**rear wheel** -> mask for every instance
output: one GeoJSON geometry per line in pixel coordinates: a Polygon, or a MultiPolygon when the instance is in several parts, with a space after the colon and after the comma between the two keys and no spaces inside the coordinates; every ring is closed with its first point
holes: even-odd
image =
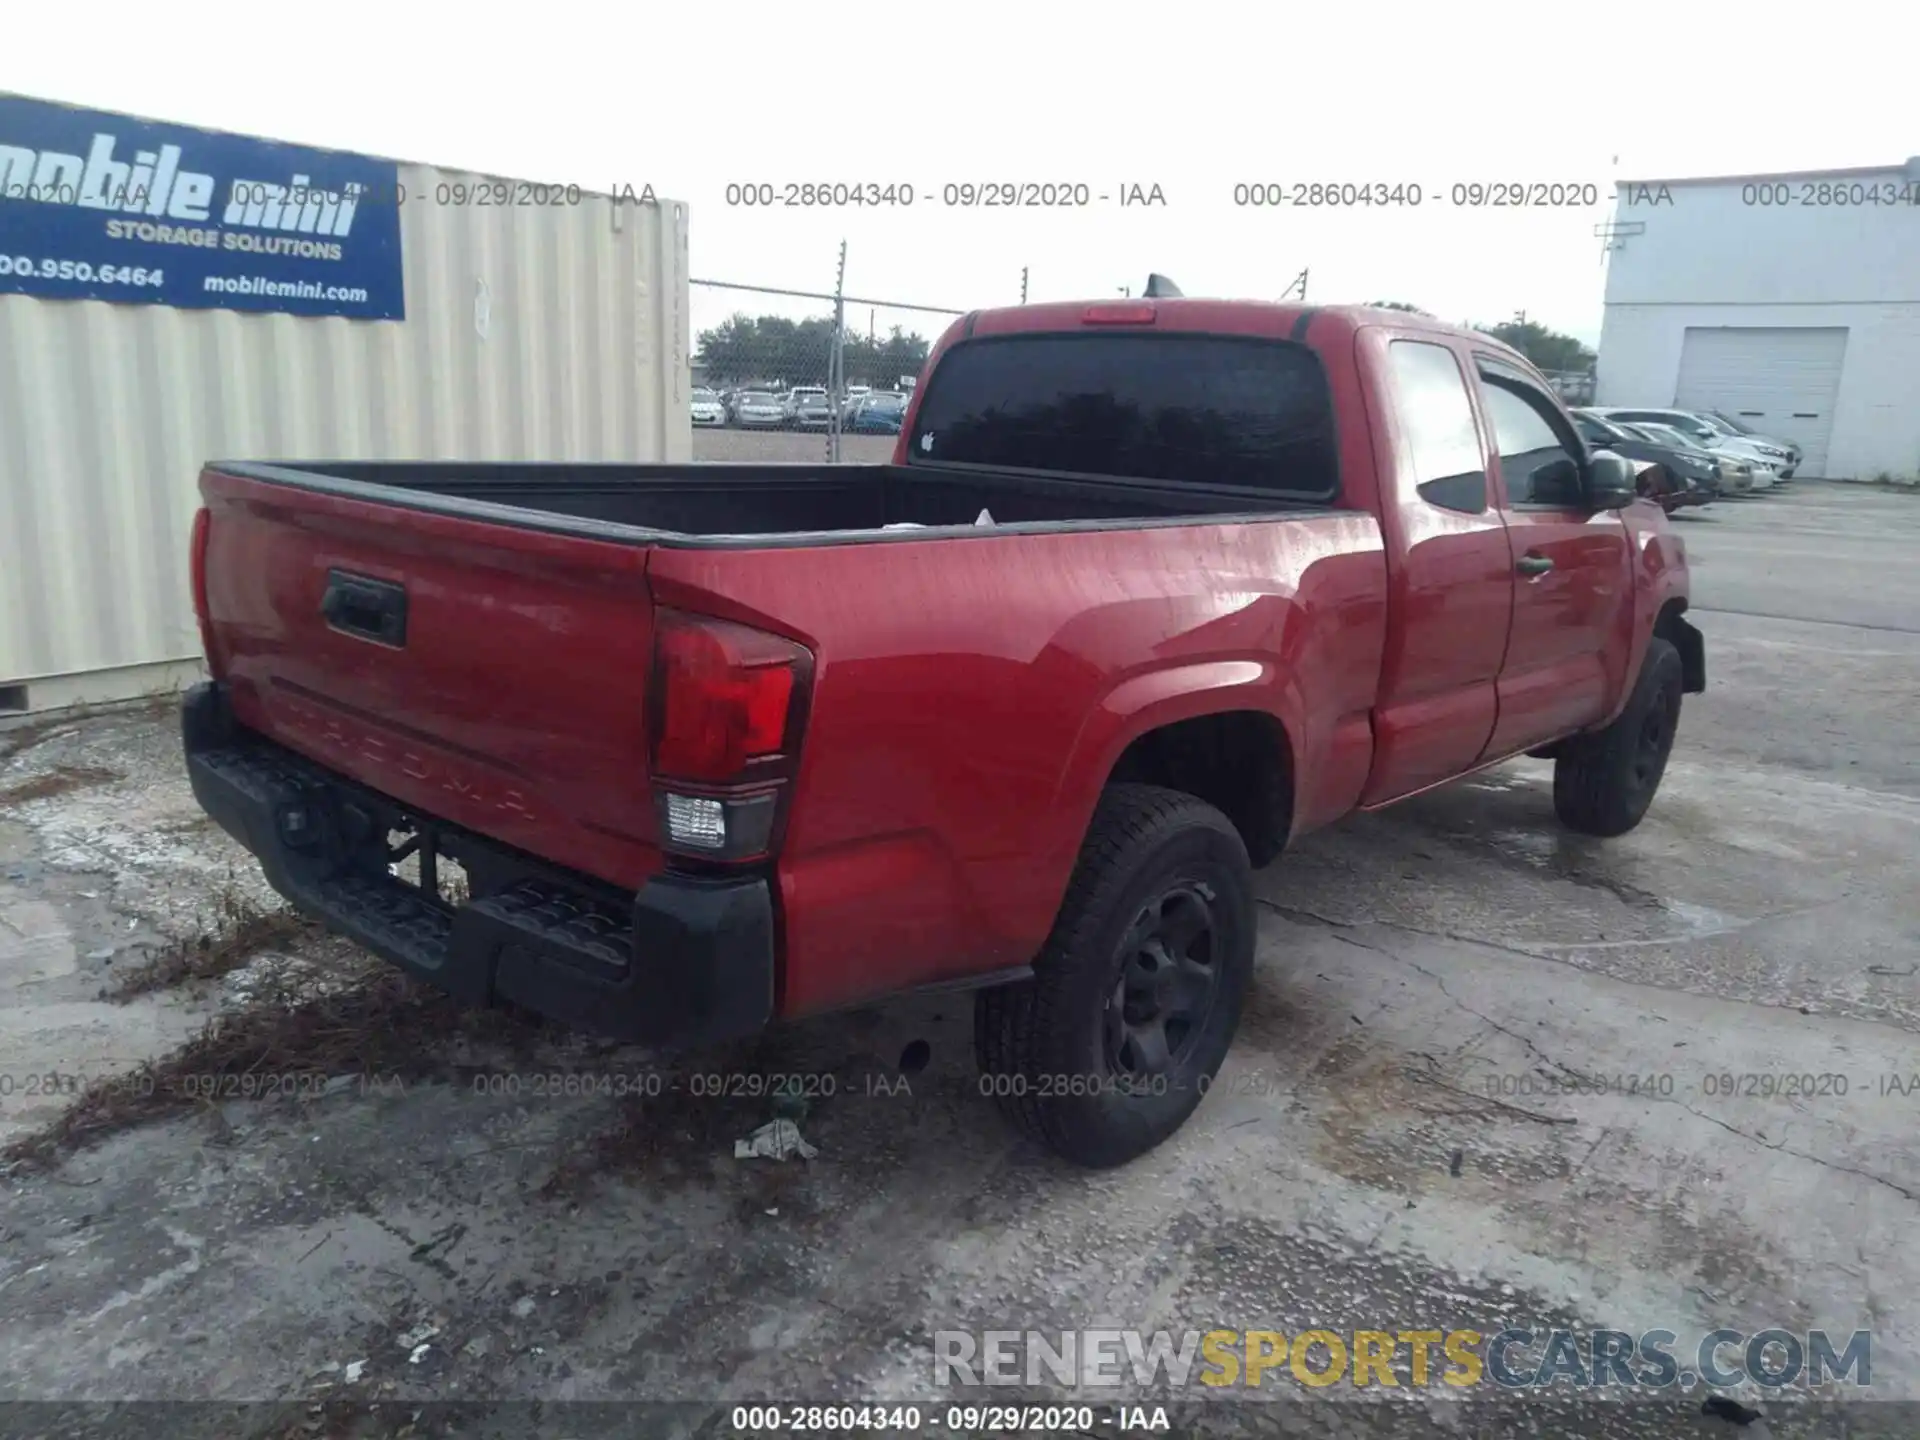
{"type": "Polygon", "coordinates": [[[1096,1167],[1120,1165],[1159,1145],[1185,1123],[1224,1059],[1237,1024],[1252,964],[1255,928],[1249,860],[1239,834],[1221,812],[1192,796],[1150,785],[1110,785],[1100,801],[1058,917],[1030,981],[982,992],[976,1003],[976,1049],[984,1088],[1019,1127],[1070,1161],[1096,1167]]]}
{"type": "Polygon", "coordinates": [[[1560,821],[1577,832],[1605,837],[1621,836],[1636,827],[1644,817],[1660,784],[1676,736],[1684,684],[1683,665],[1678,651],[1667,639],[1652,638],[1631,698],[1621,714],[1603,731],[1562,742],[1555,768],[1554,801],[1560,821]]]}

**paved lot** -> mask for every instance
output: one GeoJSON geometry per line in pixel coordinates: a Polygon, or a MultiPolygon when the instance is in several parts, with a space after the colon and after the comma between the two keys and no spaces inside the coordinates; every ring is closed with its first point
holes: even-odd
{"type": "MultiPolygon", "coordinates": [[[[57,1117],[63,1102],[26,1094],[30,1071],[119,1071],[179,1044],[218,1011],[226,1028],[159,1073],[335,1076],[322,1092],[248,1100],[237,1083],[14,1173],[0,1205],[0,1398],[878,1398],[931,1396],[934,1330],[1498,1328],[1509,1320],[1667,1330],[1872,1329],[1874,1394],[1920,1400],[1920,898],[1920,762],[1913,709],[1920,692],[1920,497],[1805,485],[1685,519],[1711,688],[1687,703],[1678,751],[1650,820],[1624,841],[1583,841],[1555,828],[1544,763],[1522,762],[1310,839],[1262,876],[1261,968],[1223,1082],[1175,1142],[1119,1173],[1075,1173],[1013,1140],[973,1089],[965,1002],[933,1003],[791,1028],[756,1050],[701,1057],[659,1098],[475,1093],[559,1068],[645,1077],[654,1059],[451,1011],[368,974],[350,948],[275,924],[242,856],[198,821],[164,716],[126,716],[0,736],[0,999],[12,1089],[0,1111],[16,1142],[57,1117]],[[770,1116],[764,1100],[694,1098],[687,1075],[741,1069],[832,1072],[838,1090],[803,1117],[812,1163],[735,1162],[731,1143],[770,1116]],[[97,997],[177,937],[204,935],[168,963],[227,975],[121,1002],[97,997]],[[931,1042],[931,1063],[894,1094],[892,1062],[915,1037],[931,1042]],[[1819,1093],[1778,1095],[1775,1077],[1803,1075],[1819,1093]]],[[[1732,1434],[1718,1422],[1644,1403],[1566,1424],[1557,1398],[1534,1396],[1481,1434],[1732,1434]]],[[[1273,1405],[1215,1408],[1210,1432],[1261,1421],[1301,1434],[1363,1434],[1351,1393],[1286,1384],[1273,1405]]],[[[1457,1433],[1419,1410],[1406,1434],[1457,1433]]]]}
{"type": "MultiPolygon", "coordinates": [[[[827,456],[828,437],[821,432],[765,431],[718,428],[693,431],[693,459],[700,461],[825,463],[827,456]]],[[[845,462],[884,463],[890,459],[897,439],[891,436],[863,435],[842,435],[841,456],[845,462]]]]}

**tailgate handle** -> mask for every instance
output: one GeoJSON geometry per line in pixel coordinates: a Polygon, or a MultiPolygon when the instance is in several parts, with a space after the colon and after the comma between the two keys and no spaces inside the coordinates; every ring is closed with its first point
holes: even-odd
{"type": "Polygon", "coordinates": [[[401,585],[334,569],[329,571],[320,609],[329,626],[337,631],[397,648],[405,646],[407,621],[407,592],[401,585]]]}

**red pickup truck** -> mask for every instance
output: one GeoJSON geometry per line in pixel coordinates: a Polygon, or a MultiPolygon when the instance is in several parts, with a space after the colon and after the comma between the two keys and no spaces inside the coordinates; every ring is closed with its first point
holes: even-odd
{"type": "Polygon", "coordinates": [[[697,1045],[920,987],[975,986],[977,1057],[1008,1114],[1057,1152],[1089,1166],[1123,1163],[1177,1130],[1226,1055],[1253,963],[1252,873],[1304,833],[1523,753],[1555,759],[1554,809],[1576,831],[1619,836],[1647,812],[1673,742],[1682,694],[1705,688],[1703,640],[1688,622],[1685,551],[1618,455],[1590,452],[1540,374],[1496,340],[1399,312],[1159,298],[984,310],[957,320],[934,347],[889,465],[210,463],[203,471],[191,571],[211,679],[185,700],[182,731],[194,792],[293,904],[410,972],[476,1004],[503,999],[583,1027],[654,1044],[697,1045]]]}

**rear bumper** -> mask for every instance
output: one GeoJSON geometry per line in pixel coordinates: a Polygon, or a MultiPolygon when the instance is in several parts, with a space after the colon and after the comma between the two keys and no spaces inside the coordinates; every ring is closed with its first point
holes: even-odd
{"type": "Polygon", "coordinates": [[[672,1046],[705,1044],[754,1032],[772,1018],[775,957],[772,897],[765,877],[655,876],[634,895],[414,812],[234,723],[223,686],[204,682],[188,692],[182,710],[183,742],[192,789],[203,810],[259,859],[266,880],[296,908],[416,977],[476,1006],[507,1000],[573,1026],[625,1040],[672,1046]],[[392,874],[388,835],[394,830],[415,832],[465,868],[472,894],[458,903],[446,903],[392,874]]]}

